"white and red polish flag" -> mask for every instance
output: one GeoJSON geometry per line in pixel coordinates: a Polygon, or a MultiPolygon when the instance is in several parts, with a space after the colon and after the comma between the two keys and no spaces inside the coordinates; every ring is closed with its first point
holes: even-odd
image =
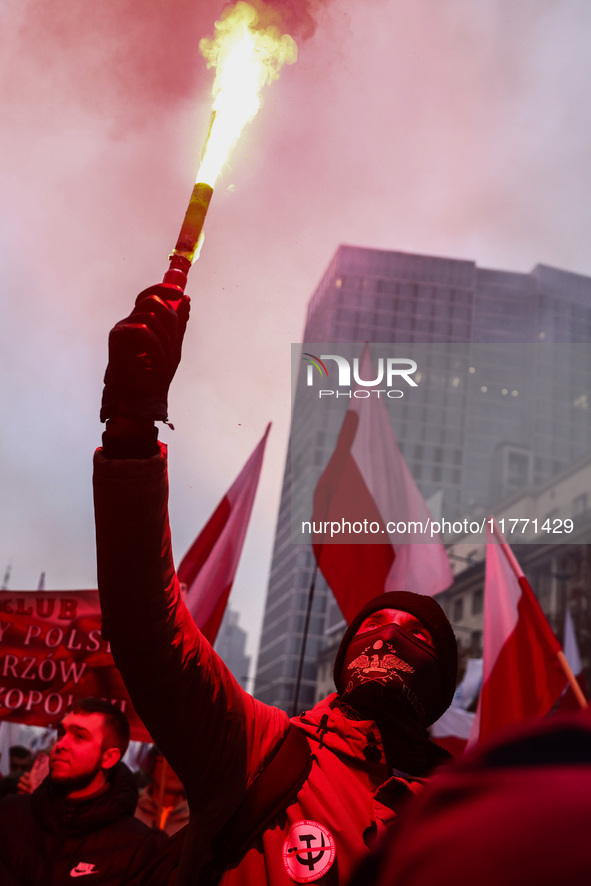
{"type": "Polygon", "coordinates": [[[558,657],[562,650],[559,642],[552,631],[530,586],[509,547],[496,526],[494,535],[488,531],[485,578],[483,649],[483,684],[474,723],[469,740],[469,745],[507,726],[525,719],[545,715],[558,700],[568,680],[558,657]]]}
{"type": "MultiPolygon", "coordinates": [[[[580,687],[583,696],[586,696],[586,684],[572,617],[569,607],[567,606],[565,612],[564,643],[563,649],[566,660],[574,676],[580,687]]],[[[569,685],[564,692],[560,700],[559,707],[560,711],[577,711],[581,708],[581,704],[575,695],[572,686],[569,685]]]]}
{"type": "MultiPolygon", "coordinates": [[[[350,622],[362,606],[372,598],[388,591],[407,590],[433,596],[451,586],[453,577],[448,557],[437,533],[432,534],[432,517],[401,453],[383,399],[372,391],[370,396],[362,399],[353,398],[343,421],[335,449],[317,485],[314,496],[313,521],[317,529],[322,522],[322,532],[314,531],[313,545],[319,567],[331,589],[346,620],[350,622]],[[331,536],[331,527],[324,531],[324,524],[334,522],[346,529],[331,536]],[[374,531],[354,532],[354,524],[371,525],[374,531]],[[420,522],[423,532],[411,525],[420,522]],[[411,523],[410,531],[398,531],[411,523]]],[[[377,378],[367,345],[361,363],[359,377],[365,380],[377,378]]]]}
{"type": "Polygon", "coordinates": [[[468,658],[462,680],[456,689],[451,705],[438,720],[429,727],[429,733],[433,739],[455,757],[460,757],[465,751],[475,718],[475,713],[468,710],[481,691],[482,679],[482,659],[468,658]]]}
{"type": "Polygon", "coordinates": [[[185,602],[198,627],[212,645],[217,635],[224,613],[239,561],[251,513],[260,474],[267,439],[271,424],[268,424],[264,434],[238,476],[181,562],[177,571],[179,582],[186,587],[185,602]]]}

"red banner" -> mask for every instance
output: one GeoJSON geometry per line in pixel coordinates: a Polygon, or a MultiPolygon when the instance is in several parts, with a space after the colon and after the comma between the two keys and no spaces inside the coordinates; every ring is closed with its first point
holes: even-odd
{"type": "Polygon", "coordinates": [[[51,726],[57,723],[72,701],[89,696],[107,699],[121,708],[129,719],[132,739],[142,741],[152,740],[133,708],[119,672],[114,664],[108,643],[101,638],[101,613],[97,591],[15,592],[2,591],[0,595],[0,719],[38,726],[51,726]]]}

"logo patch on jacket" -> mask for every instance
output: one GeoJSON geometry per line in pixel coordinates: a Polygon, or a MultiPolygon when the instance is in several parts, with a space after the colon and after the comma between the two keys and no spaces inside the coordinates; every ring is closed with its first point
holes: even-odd
{"type": "Polygon", "coordinates": [[[70,872],[70,877],[79,877],[88,875],[96,873],[99,873],[99,871],[94,863],[89,863],[79,862],[70,872]]]}
{"type": "Polygon", "coordinates": [[[336,853],[336,847],[333,837],[327,829],[316,821],[303,820],[293,824],[283,846],[283,859],[285,868],[291,879],[298,883],[307,883],[318,879],[327,873],[334,861],[336,853]]]}

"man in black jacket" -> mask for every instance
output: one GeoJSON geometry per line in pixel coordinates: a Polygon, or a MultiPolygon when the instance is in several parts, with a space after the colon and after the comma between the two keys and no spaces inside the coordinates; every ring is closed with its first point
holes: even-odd
{"type": "Polygon", "coordinates": [[[58,738],[50,754],[50,774],[32,795],[10,796],[0,803],[0,871],[3,863],[20,886],[62,886],[73,879],[92,875],[92,883],[107,886],[140,883],[143,870],[165,841],[163,834],[152,831],[133,817],[138,795],[131,771],[120,761],[129,743],[129,726],[125,715],[113,705],[100,699],[83,699],[70,706],[58,727],[58,738]]]}

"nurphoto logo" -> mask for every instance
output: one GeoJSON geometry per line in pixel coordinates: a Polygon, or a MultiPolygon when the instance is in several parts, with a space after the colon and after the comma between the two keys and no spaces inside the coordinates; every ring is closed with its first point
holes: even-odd
{"type": "Polygon", "coordinates": [[[334,364],[327,368],[326,361],[331,361],[336,364],[337,372],[336,388],[318,388],[318,397],[354,397],[358,399],[366,399],[373,395],[397,399],[404,396],[404,390],[392,387],[402,382],[411,387],[417,387],[417,383],[412,377],[418,370],[417,362],[409,358],[399,357],[378,357],[375,378],[362,378],[360,372],[360,358],[354,357],[352,361],[338,354],[322,354],[318,356],[304,351],[302,359],[307,365],[307,373],[306,382],[308,387],[314,387],[319,375],[321,383],[329,379],[329,367],[334,375],[334,364]],[[351,390],[353,384],[357,386],[355,390],[351,390]]]}

